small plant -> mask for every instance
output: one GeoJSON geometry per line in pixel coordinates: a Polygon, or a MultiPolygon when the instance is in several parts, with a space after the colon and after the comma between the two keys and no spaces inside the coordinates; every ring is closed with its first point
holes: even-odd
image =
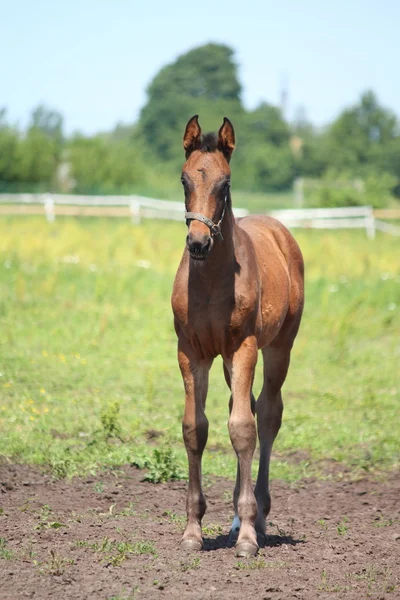
{"type": "Polygon", "coordinates": [[[328,579],[327,571],[323,568],[321,575],[321,582],[318,588],[319,591],[332,592],[345,592],[351,589],[347,586],[331,585],[328,579]]]}
{"type": "Polygon", "coordinates": [[[32,540],[29,540],[29,541],[28,545],[22,547],[22,548],[19,552],[19,558],[24,562],[33,562],[36,555],[36,553],[33,548],[32,540]]]}
{"type": "Polygon", "coordinates": [[[139,591],[139,586],[135,586],[135,587],[130,590],[132,591],[128,591],[122,590],[121,594],[114,596],[116,595],[114,595],[110,597],[106,599],[108,600],[134,600],[136,596],[136,592],[139,591]]]}
{"type": "Polygon", "coordinates": [[[130,502],[127,507],[124,508],[116,514],[117,519],[119,517],[121,517],[132,516],[136,514],[136,512],[134,508],[134,502],[130,502]]]}
{"type": "Polygon", "coordinates": [[[236,566],[236,570],[255,570],[264,568],[272,566],[273,564],[266,561],[264,557],[259,556],[253,559],[247,561],[241,560],[237,561],[236,566]]]}
{"type": "Polygon", "coordinates": [[[79,548],[82,547],[89,547],[90,545],[90,543],[88,541],[84,540],[76,540],[75,542],[75,546],[79,548]]]}
{"type": "Polygon", "coordinates": [[[11,560],[13,557],[13,552],[7,548],[7,542],[4,538],[0,538],[0,559],[11,560]]]}
{"type": "Polygon", "coordinates": [[[74,559],[69,559],[63,558],[56,553],[53,549],[49,551],[50,557],[49,561],[41,566],[43,570],[52,575],[61,576],[64,572],[66,565],[74,564],[74,559]]]}
{"type": "Polygon", "coordinates": [[[320,525],[323,530],[326,531],[328,530],[328,526],[325,519],[319,519],[318,521],[317,519],[317,524],[320,525]]]}
{"type": "Polygon", "coordinates": [[[49,518],[52,512],[52,510],[48,504],[42,506],[39,517],[39,523],[33,529],[58,529],[62,527],[67,527],[64,523],[57,521],[50,521],[49,518]]]}
{"type": "Polygon", "coordinates": [[[348,519],[345,515],[337,527],[337,531],[339,535],[343,536],[347,534],[349,528],[347,524],[348,523],[348,519]]]}
{"type": "Polygon", "coordinates": [[[148,470],[147,474],[143,480],[153,483],[161,483],[174,480],[179,480],[185,477],[183,473],[177,464],[172,449],[169,447],[159,449],[155,449],[152,458],[145,461],[144,465],[148,470]]]}
{"type": "Polygon", "coordinates": [[[121,439],[120,435],[121,433],[121,427],[118,421],[120,409],[120,404],[117,400],[109,403],[106,408],[104,408],[101,414],[100,418],[103,430],[104,437],[108,440],[110,438],[116,438],[121,439]]]}
{"type": "Polygon", "coordinates": [[[105,488],[103,482],[99,481],[94,483],[93,486],[94,491],[99,494],[103,493],[105,488]]]}
{"type": "Polygon", "coordinates": [[[376,527],[385,527],[390,526],[398,521],[394,518],[387,518],[383,516],[380,516],[375,520],[374,525],[376,527]]]}
{"type": "Polygon", "coordinates": [[[157,552],[155,547],[153,543],[145,540],[141,540],[133,544],[133,553],[136,554],[151,554],[155,556],[157,556],[157,552]]]}
{"type": "Polygon", "coordinates": [[[157,556],[157,552],[153,543],[145,540],[140,540],[136,542],[124,541],[119,542],[110,540],[109,536],[105,536],[100,542],[90,543],[84,540],[78,540],[75,542],[75,546],[80,547],[86,547],[91,549],[95,552],[103,555],[108,564],[112,566],[120,566],[128,557],[128,555],[137,554],[149,554],[157,556]]]}
{"type": "Polygon", "coordinates": [[[182,515],[178,515],[172,511],[168,510],[163,513],[163,517],[167,517],[169,522],[174,524],[181,529],[183,529],[185,525],[186,521],[186,517],[182,515]]]}
{"type": "Polygon", "coordinates": [[[201,558],[198,557],[194,558],[190,561],[186,562],[181,560],[180,567],[183,572],[186,572],[193,569],[197,569],[200,565],[200,559],[201,558]]]}
{"type": "Polygon", "coordinates": [[[210,525],[203,526],[202,531],[203,535],[212,537],[215,536],[221,535],[223,533],[223,529],[221,525],[208,524],[210,525]]]}

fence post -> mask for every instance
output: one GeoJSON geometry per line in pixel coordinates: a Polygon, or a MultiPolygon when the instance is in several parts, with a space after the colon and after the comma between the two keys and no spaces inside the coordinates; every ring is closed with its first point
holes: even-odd
{"type": "Polygon", "coordinates": [[[131,219],[133,224],[140,224],[141,219],[140,214],[140,202],[137,198],[132,198],[131,201],[130,205],[131,219]]]}
{"type": "Polygon", "coordinates": [[[294,181],[293,188],[294,186],[294,203],[297,208],[301,208],[303,206],[304,200],[304,178],[300,177],[297,177],[294,181]]]}
{"type": "Polygon", "coordinates": [[[369,208],[369,212],[366,218],[366,225],[367,237],[370,239],[374,239],[376,235],[376,229],[375,218],[374,216],[372,207],[367,207],[369,208]]]}
{"type": "Polygon", "coordinates": [[[45,198],[44,206],[45,210],[46,217],[48,222],[54,222],[55,218],[54,205],[54,201],[51,195],[47,194],[45,198]]]}

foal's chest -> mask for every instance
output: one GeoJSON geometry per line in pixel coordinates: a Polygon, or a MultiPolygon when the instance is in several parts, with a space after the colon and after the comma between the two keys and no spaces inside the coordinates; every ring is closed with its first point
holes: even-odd
{"type": "Polygon", "coordinates": [[[175,318],[179,327],[192,346],[199,358],[214,357],[220,354],[224,356],[231,354],[241,334],[244,308],[240,298],[236,298],[234,293],[226,290],[225,295],[223,290],[219,289],[215,295],[204,290],[193,295],[185,306],[180,305],[174,308],[175,318]]]}

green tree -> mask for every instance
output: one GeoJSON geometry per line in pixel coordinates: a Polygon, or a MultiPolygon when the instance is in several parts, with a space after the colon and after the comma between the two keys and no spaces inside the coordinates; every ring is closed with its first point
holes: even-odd
{"type": "Polygon", "coordinates": [[[8,124],[6,119],[7,115],[5,107],[0,110],[0,181],[5,182],[13,182],[18,176],[17,162],[18,152],[18,146],[20,142],[19,133],[16,128],[13,127],[8,124]]]}
{"type": "Polygon", "coordinates": [[[44,105],[39,105],[32,111],[29,129],[38,129],[44,133],[48,137],[59,143],[61,143],[63,136],[63,119],[61,114],[55,110],[49,109],[44,105]]]}
{"type": "Polygon", "coordinates": [[[127,141],[113,141],[107,136],[99,135],[92,137],[85,137],[77,134],[70,141],[67,148],[67,159],[71,166],[71,175],[76,182],[75,191],[79,193],[128,193],[132,191],[133,187],[143,180],[145,171],[144,165],[137,148],[127,141]]]}
{"type": "Polygon", "coordinates": [[[222,121],[224,115],[234,116],[243,112],[240,98],[241,88],[237,75],[237,67],[233,60],[233,50],[224,45],[211,43],[195,49],[181,56],[173,63],[163,67],[147,88],[148,100],[141,113],[139,123],[140,129],[147,146],[156,157],[163,161],[173,161],[175,166],[182,160],[182,136],[187,120],[195,113],[199,113],[203,129],[213,128],[222,121]]]}
{"type": "Polygon", "coordinates": [[[328,154],[330,158],[330,164],[334,167],[340,169],[349,169],[362,174],[364,166],[371,163],[377,148],[381,148],[395,138],[399,132],[398,122],[394,114],[390,111],[380,106],[376,96],[372,91],[367,91],[361,96],[360,100],[354,107],[344,110],[338,118],[330,127],[322,145],[322,152],[328,154]]]}

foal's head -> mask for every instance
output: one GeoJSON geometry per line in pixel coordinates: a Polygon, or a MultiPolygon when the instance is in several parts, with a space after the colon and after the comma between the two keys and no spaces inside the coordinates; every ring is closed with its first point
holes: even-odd
{"type": "Polygon", "coordinates": [[[191,258],[197,260],[205,260],[213,246],[215,239],[222,240],[221,227],[227,206],[230,202],[230,171],[229,162],[235,146],[235,137],[232,123],[225,117],[222,125],[217,134],[208,134],[202,135],[197,114],[187,122],[183,140],[186,161],[183,167],[181,180],[184,188],[185,195],[186,217],[188,225],[187,245],[191,258]]]}

